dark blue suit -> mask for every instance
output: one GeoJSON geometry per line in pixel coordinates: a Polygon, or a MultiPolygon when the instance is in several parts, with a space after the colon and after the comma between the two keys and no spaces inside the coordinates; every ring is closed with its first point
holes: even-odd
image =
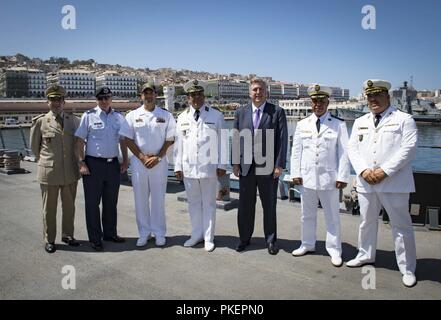
{"type": "Polygon", "coordinates": [[[274,167],[278,167],[285,168],[286,164],[287,148],[287,123],[285,113],[283,109],[270,103],[266,102],[261,118],[258,129],[263,129],[255,135],[253,125],[253,112],[251,103],[236,110],[234,124],[234,128],[238,130],[250,130],[252,133],[252,142],[253,146],[245,146],[245,141],[241,139],[237,135],[233,135],[232,152],[233,159],[231,164],[240,164],[241,174],[239,179],[240,183],[240,188],[238,218],[238,222],[239,234],[241,242],[248,242],[253,234],[255,217],[255,210],[257,187],[263,208],[264,222],[264,230],[265,238],[267,243],[275,242],[277,238],[276,207],[278,179],[273,179],[273,173],[274,167]],[[268,135],[269,138],[273,137],[271,150],[266,150],[266,146],[267,130],[273,130],[273,135],[268,135]],[[270,156],[270,162],[259,163],[259,159],[255,157],[256,151],[265,157],[270,156]],[[256,175],[256,168],[268,167],[271,171],[263,175],[256,175]],[[253,155],[245,155],[246,150],[253,150],[253,155]],[[247,157],[252,159],[251,164],[245,161],[247,157]],[[262,143],[258,143],[261,133],[262,143]],[[233,155],[240,155],[240,158],[233,155]]]}

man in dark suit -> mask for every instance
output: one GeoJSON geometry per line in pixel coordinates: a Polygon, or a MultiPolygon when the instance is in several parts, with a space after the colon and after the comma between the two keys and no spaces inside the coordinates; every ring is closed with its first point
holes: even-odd
{"type": "Polygon", "coordinates": [[[250,83],[250,93],[251,103],[238,109],[235,114],[232,150],[232,161],[234,174],[239,177],[240,186],[238,220],[240,241],[236,248],[238,252],[244,251],[249,244],[254,229],[256,193],[258,187],[263,210],[265,239],[268,247],[268,252],[273,255],[278,254],[277,239],[276,210],[278,179],[286,165],[287,141],[287,125],[285,113],[283,109],[266,101],[268,93],[267,84],[261,79],[253,79],[250,83]]]}

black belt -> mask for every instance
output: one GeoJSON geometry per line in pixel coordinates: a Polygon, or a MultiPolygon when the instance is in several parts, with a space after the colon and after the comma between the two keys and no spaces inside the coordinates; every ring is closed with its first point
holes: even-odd
{"type": "Polygon", "coordinates": [[[109,163],[113,162],[113,161],[118,159],[117,157],[109,158],[95,157],[87,155],[86,158],[91,158],[95,160],[104,162],[109,163]]]}

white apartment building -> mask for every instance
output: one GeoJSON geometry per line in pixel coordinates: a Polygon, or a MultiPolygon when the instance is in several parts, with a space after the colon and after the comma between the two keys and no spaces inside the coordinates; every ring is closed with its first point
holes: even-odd
{"type": "Polygon", "coordinates": [[[61,85],[66,89],[66,93],[67,97],[95,97],[95,77],[93,73],[85,70],[59,70],[58,72],[51,74],[47,76],[47,81],[48,85],[55,84],[61,85]]]}
{"type": "Polygon", "coordinates": [[[21,97],[44,97],[46,88],[46,78],[45,73],[41,70],[33,69],[29,69],[25,67],[13,67],[5,70],[0,77],[0,96],[20,98],[21,97]]]}
{"type": "Polygon", "coordinates": [[[41,70],[33,69],[29,69],[27,70],[28,74],[28,88],[29,96],[32,97],[43,97],[45,96],[46,84],[46,74],[41,70]]]}
{"type": "Polygon", "coordinates": [[[268,90],[269,98],[272,99],[282,99],[283,95],[283,91],[282,86],[284,86],[280,83],[269,83],[268,86],[268,90]]]}
{"type": "Polygon", "coordinates": [[[284,99],[293,99],[297,97],[297,89],[294,84],[284,83],[282,85],[282,94],[284,99]]]}
{"type": "Polygon", "coordinates": [[[96,87],[106,86],[109,87],[112,92],[112,95],[115,97],[127,98],[136,97],[138,93],[137,90],[137,86],[138,78],[134,76],[124,75],[119,74],[113,71],[108,71],[96,77],[96,87]]]}
{"type": "Polygon", "coordinates": [[[336,101],[341,101],[348,100],[349,98],[349,90],[347,89],[343,89],[339,87],[330,87],[332,91],[330,98],[336,101]]]}
{"type": "Polygon", "coordinates": [[[207,87],[205,91],[206,95],[221,99],[247,99],[249,96],[249,83],[242,81],[234,81],[223,79],[218,79],[214,80],[206,80],[207,87]]]}
{"type": "Polygon", "coordinates": [[[300,98],[305,98],[309,97],[308,92],[307,93],[308,86],[303,84],[297,84],[295,85],[297,92],[297,96],[300,98]]]}

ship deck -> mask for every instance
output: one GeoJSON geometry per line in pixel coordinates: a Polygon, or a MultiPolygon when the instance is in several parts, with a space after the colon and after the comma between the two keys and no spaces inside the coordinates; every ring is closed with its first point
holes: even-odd
{"type": "MultiPolygon", "coordinates": [[[[418,260],[417,267],[418,284],[412,288],[403,287],[396,263],[390,226],[379,221],[377,261],[375,267],[375,289],[365,290],[362,285],[363,277],[362,269],[333,268],[324,246],[325,228],[321,208],[318,217],[317,234],[318,240],[316,252],[302,257],[293,257],[290,252],[300,245],[300,207],[298,203],[278,200],[278,233],[280,252],[275,256],[269,255],[264,244],[261,205],[257,205],[255,233],[249,250],[238,254],[234,249],[237,242],[237,210],[225,211],[218,209],[216,227],[216,248],[211,254],[204,251],[202,244],[195,248],[184,248],[183,244],[190,232],[190,224],[186,203],[176,201],[176,193],[183,191],[182,185],[169,181],[166,197],[166,211],[168,235],[166,248],[157,248],[152,241],[145,248],[136,248],[137,233],[132,186],[121,185],[118,208],[118,233],[128,240],[122,244],[104,242],[105,252],[95,252],[88,244],[85,224],[83,187],[80,180],[76,204],[75,237],[82,242],[82,247],[72,248],[60,243],[60,232],[61,214],[58,215],[57,253],[47,254],[43,249],[41,202],[40,189],[35,177],[36,163],[22,163],[23,167],[31,173],[16,175],[0,175],[0,257],[1,261],[0,278],[0,299],[200,299],[204,300],[229,299],[235,300],[262,299],[439,299],[441,295],[441,232],[428,230],[424,227],[415,227],[418,260]],[[70,290],[62,289],[62,268],[66,265],[74,266],[76,275],[76,289],[70,290]]],[[[356,255],[359,218],[342,212],[341,217],[344,262],[349,260],[356,255]]]]}

